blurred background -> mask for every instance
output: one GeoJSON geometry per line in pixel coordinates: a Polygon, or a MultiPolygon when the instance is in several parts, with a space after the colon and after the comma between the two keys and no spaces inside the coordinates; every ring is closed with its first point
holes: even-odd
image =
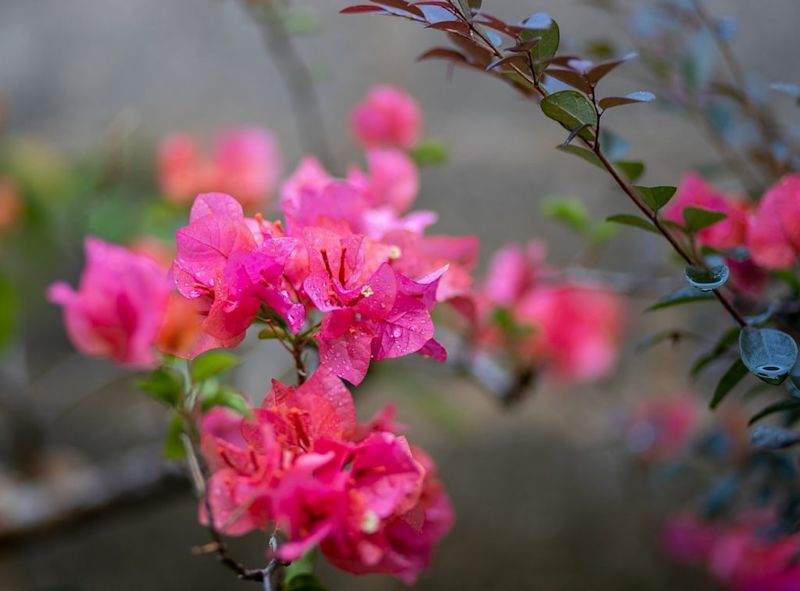
{"type": "MultiPolygon", "coordinates": [[[[158,465],[164,422],[163,410],[137,392],[129,374],[77,355],[65,337],[58,310],[44,301],[44,287],[55,279],[75,279],[82,263],[81,234],[98,230],[111,238],[126,231],[127,214],[153,195],[153,147],[166,133],[185,129],[206,138],[231,125],[252,124],[269,127],[279,138],[289,172],[302,154],[289,96],[255,22],[235,0],[38,0],[1,0],[0,5],[0,113],[5,154],[30,190],[46,196],[51,219],[5,250],[3,261],[11,286],[3,307],[20,311],[15,334],[3,354],[0,477],[0,506],[12,504],[22,512],[20,532],[0,539],[0,590],[244,589],[210,557],[192,555],[191,548],[206,542],[206,532],[197,524],[195,503],[177,468],[158,465]],[[111,509],[84,518],[81,506],[74,507],[75,518],[28,529],[25,519],[41,516],[41,490],[26,481],[60,483],[63,490],[123,487],[131,478],[143,486],[111,509]]],[[[692,350],[666,347],[636,356],[632,342],[663,327],[695,323],[702,331],[717,332],[725,320],[709,307],[640,316],[652,293],[632,301],[627,343],[617,372],[601,384],[568,390],[545,383],[510,413],[471,383],[425,361],[404,360],[385,363],[356,396],[362,419],[389,400],[397,402],[400,419],[438,462],[458,515],[456,528],[441,546],[435,568],[420,580],[418,589],[542,589],[711,589],[711,582],[660,557],[656,531],[671,499],[655,498],[646,477],[626,456],[613,419],[627,400],[690,389],[684,370],[692,350]]],[[[393,83],[410,91],[424,108],[426,133],[450,145],[450,160],[445,166],[423,169],[419,208],[439,211],[438,232],[480,236],[483,264],[501,244],[538,237],[548,242],[551,261],[568,265],[582,248],[580,240],[540,214],[540,199],[553,193],[578,196],[597,219],[628,209],[600,173],[554,150],[563,134],[519,96],[486,77],[431,62],[416,64],[414,58],[441,38],[393,18],[340,16],[343,1],[295,2],[316,17],[294,41],[313,72],[331,149],[340,163],[356,161],[359,153],[349,137],[346,114],[373,83],[393,83]]],[[[736,18],[740,29],[733,47],[744,66],[763,80],[800,79],[796,54],[800,5],[794,0],[709,0],[709,10],[736,18]]],[[[684,171],[710,159],[711,150],[694,125],[647,106],[627,113],[619,128],[648,166],[648,182],[674,185],[684,171]]],[[[561,25],[566,44],[619,36],[619,19],[577,0],[486,0],[491,10],[509,19],[547,10],[561,25]]],[[[599,269],[672,277],[676,288],[682,283],[658,237],[623,230],[593,261],[599,269]]],[[[257,399],[289,363],[280,349],[253,343],[236,378],[239,388],[257,399]]],[[[325,570],[321,576],[333,590],[399,589],[404,585],[386,577],[353,578],[325,570]]],[[[244,539],[233,546],[250,564],[261,561],[261,547],[244,539]]],[[[622,74],[612,84],[629,91],[642,89],[635,77],[622,74]]],[[[147,213],[158,222],[159,208],[147,213]]],[[[703,394],[709,383],[694,385],[703,394]]]]}

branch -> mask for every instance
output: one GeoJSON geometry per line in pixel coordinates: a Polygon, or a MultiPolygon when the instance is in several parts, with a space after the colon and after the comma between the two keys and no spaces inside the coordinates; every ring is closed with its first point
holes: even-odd
{"type": "Polygon", "coordinates": [[[284,24],[282,9],[272,0],[243,0],[244,7],[261,28],[263,41],[282,77],[288,93],[303,150],[317,155],[325,167],[331,170],[336,170],[336,163],[325,132],[324,123],[319,100],[312,75],[307,64],[297,50],[284,24]]]}

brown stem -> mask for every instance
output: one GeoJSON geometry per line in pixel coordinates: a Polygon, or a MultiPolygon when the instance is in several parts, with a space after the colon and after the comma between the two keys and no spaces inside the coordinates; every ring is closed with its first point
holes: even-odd
{"type": "MultiPolygon", "coordinates": [[[[678,255],[690,266],[696,263],[671,233],[661,223],[656,213],[652,212],[636,193],[627,181],[623,178],[598,147],[594,152],[607,172],[611,175],[619,187],[657,229],[670,244],[678,255]]],[[[747,323],[724,294],[718,289],[713,291],[714,295],[732,317],[743,328],[747,323]]]]}
{"type": "Polygon", "coordinates": [[[302,147],[307,152],[317,155],[323,164],[331,170],[336,170],[336,163],[326,135],[320,103],[311,71],[297,50],[289,33],[285,27],[280,8],[274,2],[244,1],[246,9],[261,26],[263,41],[284,81],[290,100],[302,147]]]}

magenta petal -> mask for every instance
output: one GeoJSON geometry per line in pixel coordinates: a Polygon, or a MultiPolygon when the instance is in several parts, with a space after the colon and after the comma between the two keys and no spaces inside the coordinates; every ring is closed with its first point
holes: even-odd
{"type": "Polygon", "coordinates": [[[323,319],[320,332],[318,336],[320,358],[320,362],[338,376],[343,378],[355,385],[360,384],[368,371],[371,355],[371,343],[375,335],[367,325],[356,321],[354,312],[347,310],[340,310],[331,313],[323,319]]]}
{"type": "Polygon", "coordinates": [[[377,337],[373,344],[372,350],[373,356],[376,360],[401,357],[420,350],[433,336],[434,328],[430,314],[420,299],[405,295],[398,295],[393,311],[379,324],[377,337]]]}
{"type": "Polygon", "coordinates": [[[229,195],[222,193],[205,193],[197,196],[192,206],[190,214],[190,223],[191,223],[205,216],[214,214],[219,216],[231,218],[235,220],[244,220],[244,215],[242,206],[238,201],[229,195]]]}
{"type": "Polygon", "coordinates": [[[448,354],[445,348],[435,339],[431,339],[426,342],[426,344],[416,353],[420,355],[443,363],[447,361],[448,354]]]}

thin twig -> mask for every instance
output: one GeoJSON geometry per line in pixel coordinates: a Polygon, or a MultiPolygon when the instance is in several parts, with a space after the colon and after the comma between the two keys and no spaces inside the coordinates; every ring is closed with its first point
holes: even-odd
{"type": "Polygon", "coordinates": [[[275,1],[244,0],[243,5],[248,12],[261,26],[263,41],[284,81],[289,96],[302,146],[305,151],[316,155],[327,168],[336,171],[336,163],[326,135],[320,103],[311,71],[296,48],[291,37],[285,26],[281,7],[275,5],[275,1]]]}

